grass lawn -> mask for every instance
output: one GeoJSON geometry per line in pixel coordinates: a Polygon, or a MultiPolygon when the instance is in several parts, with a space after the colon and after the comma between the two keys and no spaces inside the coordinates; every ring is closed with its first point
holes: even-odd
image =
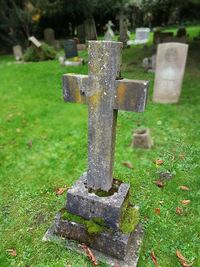
{"type": "MultiPolygon", "coordinates": [[[[62,74],[69,72],[87,74],[87,64],[82,67],[61,67],[57,60],[37,63],[16,64],[11,56],[1,56],[0,61],[0,192],[1,221],[0,266],[39,266],[93,266],[86,257],[64,249],[55,244],[42,242],[42,237],[52,222],[57,211],[65,205],[66,194],[58,196],[54,193],[57,187],[71,186],[87,167],[87,107],[83,105],[64,103],[62,98],[61,81],[62,74]],[[10,256],[7,249],[16,249],[17,256],[10,256]]],[[[150,81],[150,90],[147,108],[143,114],[120,111],[118,118],[114,173],[114,177],[132,184],[131,197],[133,203],[140,206],[140,215],[145,231],[145,236],[140,257],[139,267],[154,267],[150,254],[153,249],[160,266],[165,267],[181,266],[175,254],[179,249],[189,262],[193,261],[195,267],[200,266],[200,206],[199,202],[200,194],[199,170],[198,162],[200,142],[200,125],[199,121],[200,111],[200,43],[191,42],[190,46],[180,102],[172,105],[155,104],[151,102],[154,74],[144,72],[141,66],[141,62],[144,56],[152,54],[150,46],[144,50],[142,46],[136,46],[123,51],[123,77],[134,79],[145,79],[150,81]],[[138,126],[150,128],[155,145],[151,150],[132,149],[130,145],[132,138],[132,130],[138,126]],[[154,182],[159,176],[159,171],[169,171],[174,174],[173,179],[166,181],[164,188],[157,187],[154,182]],[[122,161],[130,161],[133,165],[133,170],[122,165],[122,161]],[[158,167],[154,162],[157,158],[164,160],[164,164],[158,167]],[[183,215],[176,214],[176,207],[183,208],[183,215]],[[189,191],[180,190],[180,185],[189,187],[189,191]],[[191,200],[188,205],[181,204],[181,200],[191,200]]],[[[191,38],[200,31],[200,27],[192,27],[188,29],[191,38]]],[[[82,56],[86,58],[87,54],[83,51],[82,56]]]]}

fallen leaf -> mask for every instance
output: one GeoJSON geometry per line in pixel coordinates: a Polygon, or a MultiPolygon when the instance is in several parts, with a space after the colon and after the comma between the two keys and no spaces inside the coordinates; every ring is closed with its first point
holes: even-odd
{"type": "Polygon", "coordinates": [[[131,162],[129,161],[125,161],[121,163],[123,164],[121,165],[125,165],[124,166],[129,168],[132,169],[133,169],[133,166],[131,162]]]}
{"type": "Polygon", "coordinates": [[[155,208],[154,210],[157,215],[160,215],[160,208],[155,208]]]}
{"type": "Polygon", "coordinates": [[[179,188],[182,190],[186,191],[190,191],[189,187],[185,186],[180,186],[179,188]]]}
{"type": "Polygon", "coordinates": [[[14,257],[18,256],[17,255],[17,253],[15,249],[8,249],[6,250],[9,254],[10,255],[14,257]]]}
{"type": "Polygon", "coordinates": [[[176,214],[180,214],[179,215],[183,214],[183,209],[180,207],[176,207],[176,214]]]}
{"type": "Polygon", "coordinates": [[[157,259],[153,250],[152,250],[150,254],[151,256],[151,258],[153,262],[156,267],[159,267],[157,259]]]}
{"type": "Polygon", "coordinates": [[[194,264],[193,263],[189,263],[187,259],[183,256],[179,250],[176,251],[176,256],[178,257],[179,261],[183,267],[190,267],[194,264]]]}
{"type": "Polygon", "coordinates": [[[153,162],[157,165],[162,165],[164,162],[165,161],[161,159],[157,159],[153,162]]]}
{"type": "Polygon", "coordinates": [[[94,255],[90,249],[89,248],[89,247],[84,244],[81,245],[81,246],[84,251],[91,262],[92,262],[93,266],[97,266],[98,264],[98,263],[94,255]]]}
{"type": "Polygon", "coordinates": [[[58,195],[62,195],[67,189],[67,187],[63,187],[65,188],[57,188],[55,191],[57,196],[58,195]]]}
{"type": "Polygon", "coordinates": [[[186,205],[187,205],[192,201],[188,200],[183,200],[182,199],[181,204],[186,205]]]}
{"type": "Polygon", "coordinates": [[[164,187],[164,184],[160,179],[153,182],[157,185],[157,186],[161,188],[164,187]]]}

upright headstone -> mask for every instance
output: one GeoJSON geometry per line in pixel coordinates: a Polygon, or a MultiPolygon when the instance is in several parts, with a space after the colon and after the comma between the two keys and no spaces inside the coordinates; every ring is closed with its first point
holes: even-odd
{"type": "Polygon", "coordinates": [[[79,40],[79,41],[81,44],[85,44],[86,39],[85,34],[85,29],[84,24],[81,24],[77,26],[77,36],[79,40]]]}
{"type": "Polygon", "coordinates": [[[137,45],[138,44],[143,44],[147,43],[149,39],[149,35],[150,29],[148,28],[136,28],[136,32],[135,39],[133,43],[137,45]]]}
{"type": "Polygon", "coordinates": [[[124,47],[128,46],[127,45],[127,43],[129,39],[128,33],[128,29],[127,20],[123,12],[120,12],[119,17],[119,28],[120,34],[119,41],[123,43],[124,47]]]}
{"type": "MultiPolygon", "coordinates": [[[[141,231],[139,225],[133,230],[123,233],[120,226],[127,210],[132,211],[133,207],[127,204],[130,185],[122,182],[114,182],[112,174],[114,155],[117,115],[118,110],[125,110],[139,112],[143,112],[145,108],[147,95],[148,82],[135,80],[119,79],[120,73],[122,43],[109,41],[89,41],[89,75],[79,75],[67,74],[63,76],[63,89],[64,101],[69,102],[84,103],[88,105],[88,171],[82,175],[78,181],[67,191],[67,202],[66,209],[68,213],[77,215],[91,222],[98,218],[99,224],[103,220],[104,229],[100,232],[92,235],[87,229],[87,225],[64,218],[59,213],[52,229],[54,234],[64,237],[68,239],[67,244],[69,244],[69,239],[75,240],[81,243],[89,243],[90,247],[103,253],[103,259],[112,266],[115,264],[122,266],[136,266],[138,258],[138,247],[141,240],[141,231]],[[107,196],[102,197],[98,195],[98,192],[109,192],[107,196]]],[[[46,233],[46,239],[52,231],[46,233]]],[[[137,218],[136,212],[133,218],[137,218]]],[[[96,251],[95,255],[99,256],[96,251]]]]}
{"type": "Polygon", "coordinates": [[[65,40],[64,43],[65,58],[70,58],[77,57],[78,55],[77,46],[76,41],[72,39],[67,39],[69,40],[65,40]]]}
{"type": "Polygon", "coordinates": [[[179,101],[184,73],[188,49],[188,45],[179,43],[166,43],[158,45],[158,48],[156,66],[156,72],[154,88],[153,99],[154,102],[163,103],[175,103],[179,101]]]}
{"type": "Polygon", "coordinates": [[[21,61],[23,59],[23,55],[22,48],[20,45],[16,45],[14,46],[13,47],[13,51],[16,61],[21,61]]]}
{"type": "Polygon", "coordinates": [[[51,46],[53,46],[54,48],[55,42],[55,34],[54,30],[50,28],[46,28],[44,31],[44,41],[51,46]]]}
{"type": "Polygon", "coordinates": [[[169,37],[172,37],[173,36],[173,32],[165,32],[155,31],[153,37],[153,42],[156,46],[157,45],[166,41],[164,40],[169,37]]]}
{"type": "Polygon", "coordinates": [[[84,26],[86,38],[87,41],[92,40],[97,40],[97,36],[96,27],[95,23],[94,18],[89,18],[84,21],[84,26]]]}
{"type": "Polygon", "coordinates": [[[106,41],[112,41],[114,37],[114,33],[112,29],[112,28],[114,25],[111,20],[109,20],[105,27],[106,27],[107,30],[106,31],[104,38],[106,41]]]}

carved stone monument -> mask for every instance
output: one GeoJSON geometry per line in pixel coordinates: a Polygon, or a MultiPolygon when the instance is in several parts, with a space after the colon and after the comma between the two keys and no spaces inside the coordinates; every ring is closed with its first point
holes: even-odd
{"type": "Polygon", "coordinates": [[[89,41],[89,75],[79,75],[67,74],[63,76],[63,93],[65,102],[74,102],[88,105],[88,169],[71,188],[67,191],[67,201],[65,211],[57,214],[54,225],[49,229],[45,236],[45,240],[51,240],[51,236],[61,236],[65,238],[67,246],[80,252],[80,245],[76,246],[72,240],[76,240],[80,243],[86,243],[93,251],[98,259],[112,265],[116,264],[120,266],[136,266],[138,258],[138,251],[142,236],[142,232],[140,224],[138,224],[138,210],[135,206],[131,206],[128,198],[130,185],[113,179],[112,172],[114,159],[115,137],[118,110],[125,110],[139,112],[143,112],[146,104],[148,85],[147,81],[120,79],[121,54],[122,46],[122,42],[100,41],[89,41]],[[131,213],[135,221],[131,221],[131,229],[128,231],[124,231],[122,225],[127,216],[127,212],[131,213]],[[94,222],[100,231],[95,232],[88,227],[94,222]],[[68,217],[74,215],[74,220],[68,217]],[[77,216],[80,220],[76,221],[77,216]]]}
{"type": "Polygon", "coordinates": [[[179,43],[165,43],[159,45],[158,48],[156,64],[156,73],[154,86],[153,101],[160,103],[174,103],[178,102],[181,92],[182,84],[184,73],[188,49],[188,45],[179,43]]]}
{"type": "Polygon", "coordinates": [[[104,39],[107,41],[112,41],[114,37],[114,33],[112,29],[112,28],[114,25],[110,19],[106,25],[107,30],[105,34],[104,39]]]}

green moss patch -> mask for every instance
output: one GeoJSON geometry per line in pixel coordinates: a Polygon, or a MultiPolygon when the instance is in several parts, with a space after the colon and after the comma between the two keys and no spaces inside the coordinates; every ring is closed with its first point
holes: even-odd
{"type": "Polygon", "coordinates": [[[120,226],[120,230],[125,234],[127,234],[133,231],[137,225],[139,221],[139,210],[132,206],[129,206],[126,211],[121,222],[120,226]]]}

